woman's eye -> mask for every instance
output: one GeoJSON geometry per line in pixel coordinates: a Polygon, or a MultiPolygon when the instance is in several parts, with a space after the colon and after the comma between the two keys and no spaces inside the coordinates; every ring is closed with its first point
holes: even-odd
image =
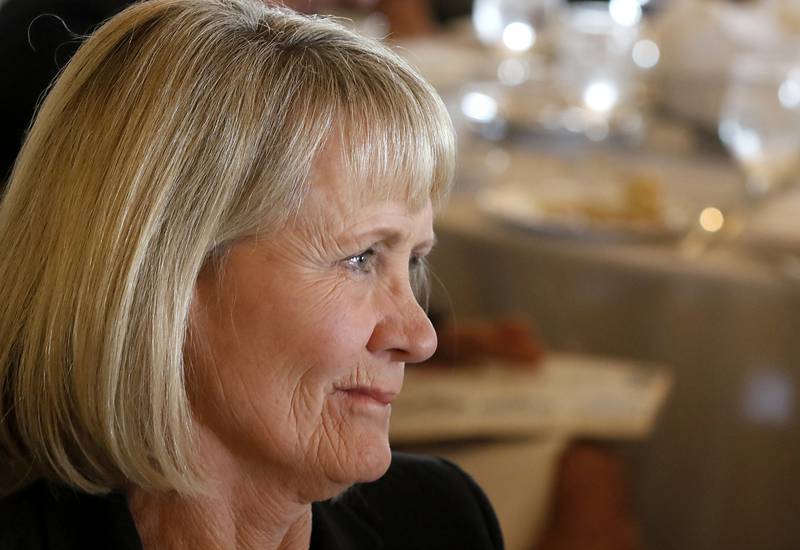
{"type": "Polygon", "coordinates": [[[360,253],[350,257],[345,260],[347,267],[355,271],[362,272],[369,272],[375,260],[376,252],[371,248],[360,253]]]}

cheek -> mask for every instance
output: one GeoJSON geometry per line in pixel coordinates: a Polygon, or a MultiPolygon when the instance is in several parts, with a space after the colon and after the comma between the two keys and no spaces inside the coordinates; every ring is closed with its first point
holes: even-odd
{"type": "MultiPolygon", "coordinates": [[[[344,354],[357,354],[365,350],[375,323],[375,314],[370,291],[367,285],[354,282],[339,274],[332,274],[325,277],[309,276],[307,280],[288,281],[279,288],[269,293],[275,300],[272,315],[277,315],[280,320],[276,328],[279,333],[278,338],[285,343],[287,353],[309,354],[333,359],[344,354]]],[[[259,322],[271,322],[268,318],[259,322]]],[[[328,361],[315,361],[324,364],[328,361]]]]}
{"type": "Polygon", "coordinates": [[[303,432],[311,431],[323,412],[325,401],[336,382],[352,378],[364,360],[364,354],[375,323],[370,293],[353,285],[323,280],[304,283],[300,277],[278,279],[277,283],[253,285],[234,294],[232,299],[216,302],[216,307],[194,312],[196,333],[187,352],[191,370],[190,379],[195,410],[203,422],[230,434],[238,424],[241,430],[253,425],[267,430],[273,441],[279,439],[287,417],[295,419],[295,429],[302,440],[303,432]]]}
{"type": "Polygon", "coordinates": [[[319,312],[308,330],[303,331],[311,341],[301,342],[309,349],[314,349],[323,356],[359,355],[364,353],[375,323],[371,309],[365,300],[344,300],[328,310],[319,312]]]}

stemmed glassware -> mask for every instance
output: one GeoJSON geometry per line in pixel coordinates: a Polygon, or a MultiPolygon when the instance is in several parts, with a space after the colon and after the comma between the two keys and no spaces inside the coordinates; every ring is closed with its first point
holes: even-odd
{"type": "Polygon", "coordinates": [[[781,49],[760,54],[749,54],[738,57],[732,66],[719,118],[719,135],[723,142],[745,173],[745,192],[747,202],[758,203],[789,185],[795,177],[800,159],[800,49],[781,49]]]}
{"type": "Polygon", "coordinates": [[[703,253],[711,244],[720,240],[732,240],[739,236],[749,221],[768,201],[775,200],[798,180],[800,165],[800,48],[787,46],[760,52],[750,52],[737,57],[731,67],[720,111],[718,129],[721,140],[744,173],[744,198],[736,204],[708,206],[701,213],[694,231],[701,236],[688,237],[683,247],[694,256],[703,253]]]}
{"type": "Polygon", "coordinates": [[[498,48],[500,52],[511,54],[529,52],[535,47],[563,0],[475,0],[473,7],[473,25],[480,41],[489,46],[498,48]]]}
{"type": "Polygon", "coordinates": [[[476,151],[487,149],[486,154],[498,157],[507,157],[503,142],[508,136],[510,126],[518,124],[536,109],[530,106],[531,99],[542,96],[530,93],[529,86],[543,75],[538,71],[545,66],[541,53],[548,42],[546,34],[561,7],[566,0],[473,0],[472,22],[476,37],[486,48],[489,54],[478,78],[464,86],[461,91],[460,110],[475,140],[461,140],[462,147],[473,147],[476,151]]]}
{"type": "Polygon", "coordinates": [[[637,103],[639,86],[633,49],[639,37],[643,0],[611,0],[607,2],[592,1],[570,4],[564,0],[474,0],[472,21],[477,37],[493,51],[493,74],[484,84],[504,106],[502,111],[511,113],[517,127],[542,129],[567,134],[582,134],[594,141],[605,140],[613,126],[614,133],[636,139],[641,132],[642,119],[637,103]]]}
{"type": "Polygon", "coordinates": [[[515,87],[537,78],[539,72],[546,64],[544,55],[548,42],[547,34],[565,0],[474,0],[472,14],[472,22],[477,38],[493,52],[492,79],[504,86],[515,87]]]}
{"type": "Polygon", "coordinates": [[[587,135],[591,139],[596,134],[602,137],[608,133],[609,127],[620,111],[635,106],[636,77],[632,51],[640,32],[641,8],[638,0],[613,0],[607,3],[594,1],[577,3],[562,13],[557,43],[558,63],[554,78],[558,82],[560,94],[572,105],[571,111],[579,117],[587,135]]]}

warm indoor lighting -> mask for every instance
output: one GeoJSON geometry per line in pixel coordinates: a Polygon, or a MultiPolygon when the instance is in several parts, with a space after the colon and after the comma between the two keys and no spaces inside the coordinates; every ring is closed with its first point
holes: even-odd
{"type": "Polygon", "coordinates": [[[660,58],[660,50],[657,44],[651,40],[643,39],[636,42],[632,49],[632,57],[635,64],[639,67],[645,69],[649,69],[656,66],[660,58]]]}
{"type": "Polygon", "coordinates": [[[638,24],[642,16],[642,10],[639,0],[610,0],[609,5],[609,12],[613,20],[618,24],[624,26],[634,26],[638,24]]]}
{"type": "Polygon", "coordinates": [[[792,109],[800,106],[800,83],[797,78],[794,78],[790,76],[781,85],[778,92],[778,97],[781,104],[788,109],[792,109]]]}
{"type": "Polygon", "coordinates": [[[699,222],[702,228],[707,232],[714,233],[722,229],[724,222],[724,215],[717,207],[706,207],[701,213],[699,217],[699,222]]]}
{"type": "Polygon", "coordinates": [[[505,85],[510,86],[516,86],[526,81],[530,75],[530,70],[528,65],[524,60],[512,58],[502,61],[498,66],[497,74],[500,82],[505,85]]]}
{"type": "Polygon", "coordinates": [[[502,35],[503,44],[510,50],[520,52],[526,51],[532,47],[536,39],[536,35],[534,30],[529,24],[522,22],[512,22],[505,26],[502,35]]]}
{"type": "Polygon", "coordinates": [[[756,157],[761,153],[762,147],[761,137],[753,130],[742,126],[734,120],[723,120],[719,127],[719,134],[720,138],[731,150],[739,159],[751,159],[756,157]]]}
{"type": "Polygon", "coordinates": [[[591,83],[585,90],[583,96],[583,100],[587,107],[592,110],[598,112],[606,112],[611,110],[617,102],[618,98],[618,93],[617,89],[612,83],[605,81],[597,81],[591,83]]]}
{"type": "Polygon", "coordinates": [[[496,116],[498,110],[496,101],[491,97],[485,94],[477,92],[471,92],[464,95],[461,102],[461,108],[463,113],[470,119],[480,122],[491,122],[496,116]]]}
{"type": "Polygon", "coordinates": [[[485,44],[494,44],[500,39],[503,29],[503,23],[502,16],[498,3],[480,0],[476,0],[473,10],[473,25],[479,40],[485,44]]]}

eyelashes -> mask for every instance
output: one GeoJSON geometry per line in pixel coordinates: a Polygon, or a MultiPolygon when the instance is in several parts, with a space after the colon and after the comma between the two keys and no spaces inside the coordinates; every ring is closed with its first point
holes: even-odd
{"type": "Polygon", "coordinates": [[[345,265],[351,270],[356,272],[367,273],[371,272],[374,268],[374,264],[376,260],[377,254],[373,248],[368,248],[366,250],[345,259],[345,265]]]}
{"type": "MultiPolygon", "coordinates": [[[[364,274],[373,272],[377,266],[379,259],[377,251],[371,247],[363,251],[347,258],[344,261],[345,266],[351,271],[364,274]]],[[[409,271],[413,274],[424,271],[426,264],[426,259],[424,255],[412,254],[408,263],[409,271]]]]}

